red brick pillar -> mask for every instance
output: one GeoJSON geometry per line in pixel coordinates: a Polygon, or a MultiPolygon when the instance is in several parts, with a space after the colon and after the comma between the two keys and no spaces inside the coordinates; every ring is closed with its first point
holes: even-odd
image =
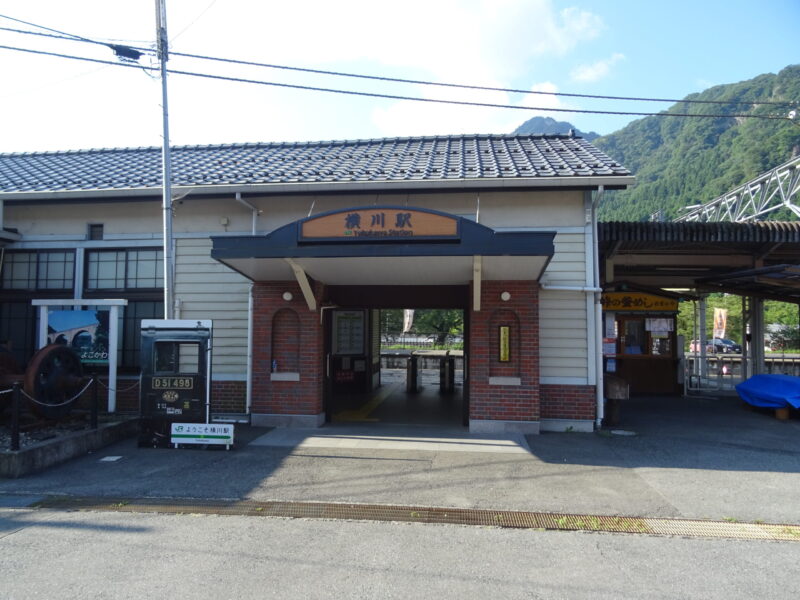
{"type": "Polygon", "coordinates": [[[473,306],[470,314],[469,363],[470,430],[474,432],[513,432],[538,433],[540,413],[539,402],[539,365],[538,284],[534,281],[484,281],[481,285],[481,304],[479,312],[473,306]],[[500,327],[508,327],[508,361],[502,361],[500,354],[500,327]],[[508,294],[508,300],[503,300],[503,292],[508,294]]]}
{"type": "Polygon", "coordinates": [[[323,391],[323,330],[318,311],[310,311],[296,282],[258,282],[253,286],[253,385],[251,422],[255,425],[270,426],[315,427],[324,424],[323,391]],[[286,292],[292,293],[289,301],[283,297],[286,292]]]}

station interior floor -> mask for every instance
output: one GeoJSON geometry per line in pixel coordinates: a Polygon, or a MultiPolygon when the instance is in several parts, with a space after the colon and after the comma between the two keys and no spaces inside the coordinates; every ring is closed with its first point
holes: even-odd
{"type": "Polygon", "coordinates": [[[455,374],[455,391],[441,394],[439,387],[439,370],[421,369],[421,385],[418,392],[409,394],[406,390],[406,369],[383,369],[381,371],[381,385],[372,392],[363,394],[340,394],[333,398],[332,424],[347,423],[379,423],[409,425],[452,426],[462,426],[463,389],[463,371],[457,370],[455,374]]]}

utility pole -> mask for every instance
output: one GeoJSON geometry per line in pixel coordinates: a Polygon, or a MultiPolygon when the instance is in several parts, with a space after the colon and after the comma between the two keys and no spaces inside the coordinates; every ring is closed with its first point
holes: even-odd
{"type": "Polygon", "coordinates": [[[171,165],[168,110],[167,77],[168,44],[165,0],[156,0],[157,45],[160,67],[162,90],[163,145],[162,149],[163,207],[163,244],[164,274],[164,319],[173,319],[174,299],[173,237],[172,229],[171,165]]]}

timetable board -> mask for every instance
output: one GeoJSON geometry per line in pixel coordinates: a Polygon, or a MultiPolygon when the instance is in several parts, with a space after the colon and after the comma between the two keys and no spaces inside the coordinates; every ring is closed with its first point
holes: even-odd
{"type": "Polygon", "coordinates": [[[333,312],[333,355],[360,355],[364,353],[365,319],[364,312],[360,310],[342,311],[338,310],[333,312]]]}

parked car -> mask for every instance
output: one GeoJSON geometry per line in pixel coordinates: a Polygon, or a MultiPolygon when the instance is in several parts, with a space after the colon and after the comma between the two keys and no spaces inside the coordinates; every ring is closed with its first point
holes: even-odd
{"type": "Polygon", "coordinates": [[[715,352],[730,353],[741,353],[742,349],[741,345],[734,342],[733,340],[727,339],[714,338],[713,342],[715,350],[715,352]]]}
{"type": "MultiPolygon", "coordinates": [[[[733,340],[721,338],[713,338],[713,340],[707,340],[706,345],[706,353],[741,353],[742,349],[741,345],[734,342],[733,340]]],[[[691,340],[689,351],[692,352],[700,352],[700,344],[698,340],[691,340]]]]}

